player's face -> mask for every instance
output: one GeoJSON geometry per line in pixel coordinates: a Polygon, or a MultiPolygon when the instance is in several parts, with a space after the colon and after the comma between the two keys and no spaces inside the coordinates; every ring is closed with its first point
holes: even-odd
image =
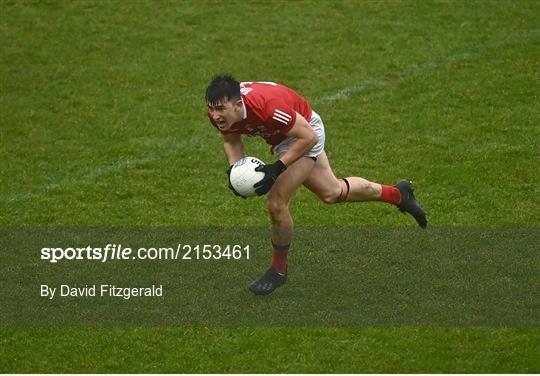
{"type": "Polygon", "coordinates": [[[243,119],[243,108],[241,100],[231,101],[227,99],[221,99],[218,103],[212,104],[208,104],[208,107],[210,115],[220,130],[227,130],[235,123],[243,119]]]}

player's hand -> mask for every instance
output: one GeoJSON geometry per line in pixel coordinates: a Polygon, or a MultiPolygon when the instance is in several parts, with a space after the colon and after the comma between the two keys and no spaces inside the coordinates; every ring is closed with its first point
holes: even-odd
{"type": "Polygon", "coordinates": [[[264,172],[265,174],[264,178],[260,181],[254,185],[256,193],[260,196],[266,194],[271,188],[277,179],[279,175],[287,169],[286,165],[280,160],[278,160],[272,164],[262,165],[255,168],[255,171],[264,172]]]}
{"type": "Polygon", "coordinates": [[[230,181],[230,174],[233,166],[232,165],[227,169],[228,181],[228,187],[236,196],[241,197],[244,199],[246,199],[246,197],[238,193],[231,184],[230,181]]]}

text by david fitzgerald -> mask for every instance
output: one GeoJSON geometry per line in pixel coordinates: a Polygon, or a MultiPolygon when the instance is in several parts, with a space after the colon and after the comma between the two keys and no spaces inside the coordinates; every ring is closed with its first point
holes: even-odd
{"type": "Polygon", "coordinates": [[[163,285],[153,285],[146,287],[118,287],[114,285],[103,284],[99,285],[72,286],[63,284],[58,287],[52,287],[48,285],[41,285],[41,297],[46,297],[50,299],[53,299],[57,297],[67,298],[88,297],[105,297],[122,298],[127,300],[136,297],[163,297],[163,285]]]}

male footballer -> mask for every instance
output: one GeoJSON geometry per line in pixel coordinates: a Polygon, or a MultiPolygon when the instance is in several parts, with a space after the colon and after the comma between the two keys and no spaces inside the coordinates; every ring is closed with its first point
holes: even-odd
{"type": "MultiPolygon", "coordinates": [[[[267,194],[267,207],[272,223],[272,257],[269,269],[248,287],[255,295],[268,295],[287,281],[287,257],[293,234],[293,220],[289,211],[289,204],[297,189],[302,185],[314,193],[324,202],[330,204],[349,202],[380,201],[395,205],[401,211],[410,214],[423,229],[427,227],[426,214],[415,198],[410,180],[401,180],[393,186],[378,184],[359,177],[336,178],[324,150],[325,136],[323,121],[302,96],[286,86],[271,82],[238,82],[230,75],[215,75],[206,90],[206,99],[209,120],[220,132],[224,142],[224,150],[230,167],[245,155],[242,135],[263,137],[278,158],[274,163],[257,167],[258,171],[264,172],[264,178],[255,185],[257,195],[267,194]]],[[[230,184],[229,188],[240,197],[230,184]]]]}

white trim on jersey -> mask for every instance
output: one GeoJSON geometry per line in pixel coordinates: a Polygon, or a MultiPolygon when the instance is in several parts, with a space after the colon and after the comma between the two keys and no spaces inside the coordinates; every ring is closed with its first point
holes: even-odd
{"type": "Polygon", "coordinates": [[[244,121],[247,117],[247,110],[246,106],[242,97],[241,98],[243,109],[243,119],[244,121]]]}
{"type": "Polygon", "coordinates": [[[277,109],[276,109],[274,113],[272,118],[275,120],[280,122],[286,125],[291,121],[292,117],[288,114],[284,112],[277,109]]]}

